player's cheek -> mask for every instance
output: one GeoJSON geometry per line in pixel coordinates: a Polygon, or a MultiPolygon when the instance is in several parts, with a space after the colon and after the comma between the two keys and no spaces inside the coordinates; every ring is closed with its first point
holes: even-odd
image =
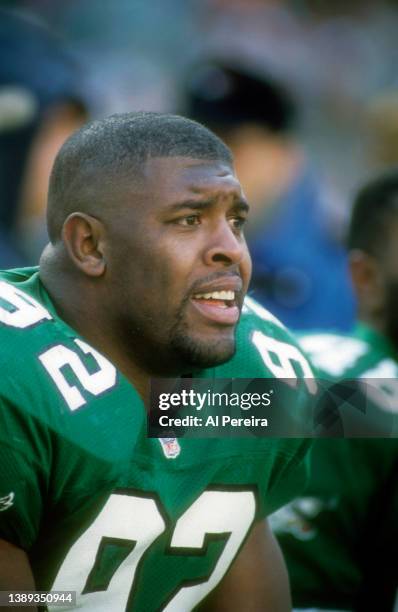
{"type": "Polygon", "coordinates": [[[245,287],[246,291],[248,287],[251,279],[252,271],[252,262],[250,254],[247,245],[246,246],[246,251],[243,257],[242,262],[240,267],[241,269],[241,273],[243,281],[245,285],[245,287]]]}
{"type": "Polygon", "coordinates": [[[167,303],[171,305],[181,302],[182,297],[184,296],[189,288],[189,270],[187,268],[185,255],[179,253],[171,257],[164,257],[156,267],[154,283],[156,286],[156,297],[157,302],[162,309],[167,307],[167,303]]]}

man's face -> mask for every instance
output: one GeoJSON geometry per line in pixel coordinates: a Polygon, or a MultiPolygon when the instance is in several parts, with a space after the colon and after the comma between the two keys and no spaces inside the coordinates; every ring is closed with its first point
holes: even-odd
{"type": "Polygon", "coordinates": [[[243,228],[248,208],[239,183],[229,165],[222,162],[201,160],[183,157],[152,158],[146,164],[144,181],[125,196],[126,205],[115,213],[109,233],[112,252],[108,263],[111,297],[119,335],[136,361],[150,373],[158,374],[214,365],[224,362],[232,356],[235,350],[235,329],[251,275],[251,262],[243,234],[243,228]]]}

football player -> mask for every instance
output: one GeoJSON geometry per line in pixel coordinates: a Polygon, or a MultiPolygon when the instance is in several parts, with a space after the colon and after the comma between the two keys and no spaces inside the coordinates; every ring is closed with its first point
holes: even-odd
{"type": "MultiPolygon", "coordinates": [[[[300,491],[303,480],[307,441],[255,438],[158,440],[147,437],[145,404],[151,377],[197,374],[210,377],[273,377],[308,372],[308,365],[284,327],[249,301],[238,324],[250,276],[250,259],[242,231],[249,208],[233,170],[230,151],[216,136],[199,124],[177,116],[135,112],[90,123],[66,141],[55,162],[49,187],[48,228],[50,240],[38,268],[2,272],[0,286],[0,332],[1,336],[0,431],[0,589],[76,590],[79,610],[189,611],[206,599],[205,610],[288,611],[290,599],[286,573],[277,544],[261,520],[300,491]],[[211,593],[226,573],[220,588],[211,593]]],[[[305,410],[308,392],[304,380],[300,380],[291,411],[305,410]]]]}
{"type": "MultiPolygon", "coordinates": [[[[271,518],[286,558],[292,583],[293,602],[298,607],[314,607],[350,610],[376,610],[380,612],[391,612],[398,583],[397,549],[398,543],[398,439],[393,437],[388,439],[321,439],[314,443],[311,464],[311,476],[305,497],[299,498],[271,518]]],[[[319,376],[326,379],[359,379],[363,381],[368,405],[374,407],[375,427],[389,423],[393,429],[398,407],[398,170],[381,175],[361,188],[354,204],[348,238],[352,277],[358,301],[358,324],[352,335],[315,334],[303,337],[301,343],[319,372],[319,376]]]]}

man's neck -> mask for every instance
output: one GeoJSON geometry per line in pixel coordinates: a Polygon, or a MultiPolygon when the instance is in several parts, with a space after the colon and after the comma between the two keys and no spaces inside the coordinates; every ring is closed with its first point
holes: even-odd
{"type": "Polygon", "coordinates": [[[150,374],[138,365],[112,331],[112,326],[107,317],[98,306],[102,301],[99,296],[97,288],[91,290],[75,282],[71,283],[63,276],[61,284],[53,275],[41,274],[41,280],[50,297],[58,316],[112,363],[130,382],[145,402],[149,399],[150,379],[150,374]]]}

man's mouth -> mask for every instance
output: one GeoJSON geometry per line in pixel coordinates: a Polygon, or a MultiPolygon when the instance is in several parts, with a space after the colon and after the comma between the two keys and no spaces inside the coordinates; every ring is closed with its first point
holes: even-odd
{"type": "Polygon", "coordinates": [[[216,290],[207,292],[193,294],[191,302],[205,318],[220,324],[227,325],[235,325],[239,319],[240,309],[237,304],[236,296],[236,292],[232,290],[216,290]]]}
{"type": "Polygon", "coordinates": [[[216,291],[204,293],[200,293],[194,294],[193,299],[208,303],[213,306],[216,306],[220,308],[228,308],[235,305],[235,292],[230,290],[224,290],[220,291],[216,291]]]}

